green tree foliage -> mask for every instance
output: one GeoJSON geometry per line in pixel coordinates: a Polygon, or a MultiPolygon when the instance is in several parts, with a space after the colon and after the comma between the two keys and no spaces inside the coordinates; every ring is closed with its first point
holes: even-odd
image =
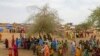
{"type": "Polygon", "coordinates": [[[30,27],[28,32],[31,33],[53,33],[51,32],[56,31],[54,30],[58,28],[57,27],[59,24],[59,18],[57,14],[57,11],[48,7],[47,5],[43,6],[45,7],[39,8],[38,12],[34,15],[31,15],[29,19],[28,20],[28,21],[32,21],[31,27],[30,27]]]}
{"type": "Polygon", "coordinates": [[[97,7],[96,9],[92,11],[91,15],[88,17],[87,21],[76,26],[76,30],[86,30],[90,28],[91,26],[94,27],[99,27],[100,29],[100,7],[97,7]]]}
{"type": "Polygon", "coordinates": [[[91,23],[94,27],[95,26],[100,28],[100,7],[97,7],[96,9],[92,11],[91,15],[90,15],[88,20],[90,24],[91,23]]]}

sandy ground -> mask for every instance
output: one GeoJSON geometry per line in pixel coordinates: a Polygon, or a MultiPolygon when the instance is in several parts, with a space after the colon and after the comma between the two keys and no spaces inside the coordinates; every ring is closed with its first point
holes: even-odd
{"type": "Polygon", "coordinates": [[[2,40],[6,39],[6,38],[10,40],[12,37],[13,34],[15,38],[19,37],[20,34],[18,33],[1,33],[2,35],[2,40]]]}

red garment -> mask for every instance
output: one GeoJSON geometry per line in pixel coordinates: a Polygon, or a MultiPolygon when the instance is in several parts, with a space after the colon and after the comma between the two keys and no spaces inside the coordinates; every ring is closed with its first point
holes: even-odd
{"type": "Polygon", "coordinates": [[[66,56],[67,50],[66,46],[63,46],[62,51],[63,56],[66,56]]]}
{"type": "Polygon", "coordinates": [[[15,42],[14,37],[14,35],[12,35],[12,46],[13,46],[15,42]]]}
{"type": "Polygon", "coordinates": [[[18,49],[16,45],[14,44],[13,46],[14,56],[18,56],[18,49]]]}
{"type": "Polygon", "coordinates": [[[48,45],[45,45],[44,49],[45,47],[44,52],[44,56],[50,56],[49,48],[48,45]]]}
{"type": "Polygon", "coordinates": [[[23,43],[25,50],[27,47],[27,43],[25,38],[23,43]]]}

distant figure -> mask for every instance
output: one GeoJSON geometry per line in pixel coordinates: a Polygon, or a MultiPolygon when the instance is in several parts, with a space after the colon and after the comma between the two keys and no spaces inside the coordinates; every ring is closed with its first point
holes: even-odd
{"type": "Polygon", "coordinates": [[[27,49],[29,50],[31,45],[30,42],[31,44],[30,39],[29,37],[27,40],[27,49]]]}
{"type": "Polygon", "coordinates": [[[26,40],[28,39],[24,38],[23,42],[23,46],[25,50],[27,47],[27,41],[26,40]]]}
{"type": "Polygon", "coordinates": [[[43,46],[43,42],[44,42],[42,38],[40,37],[39,41],[39,45],[43,46]]]}
{"type": "Polygon", "coordinates": [[[58,45],[57,40],[54,39],[51,43],[51,47],[55,50],[53,51],[57,51],[57,43],[58,45]]]}
{"type": "Polygon", "coordinates": [[[12,35],[12,46],[13,46],[15,42],[14,37],[14,35],[12,35]]]}
{"type": "Polygon", "coordinates": [[[9,44],[8,39],[5,39],[5,47],[8,48],[9,46],[9,44]]]}
{"type": "Polygon", "coordinates": [[[67,54],[68,45],[67,40],[62,44],[62,48],[63,56],[66,56],[67,54]]]}
{"type": "Polygon", "coordinates": [[[14,44],[13,46],[14,56],[18,56],[18,49],[16,45],[14,44]]]}
{"type": "Polygon", "coordinates": [[[16,38],[16,45],[18,48],[19,43],[18,38],[16,38]]]}
{"type": "Polygon", "coordinates": [[[0,42],[2,39],[2,34],[0,32],[0,42]]]}
{"type": "Polygon", "coordinates": [[[74,56],[75,56],[75,45],[73,41],[71,44],[71,55],[74,56]]]}
{"type": "Polygon", "coordinates": [[[18,40],[18,48],[22,47],[21,46],[22,41],[20,37],[18,40]]]}

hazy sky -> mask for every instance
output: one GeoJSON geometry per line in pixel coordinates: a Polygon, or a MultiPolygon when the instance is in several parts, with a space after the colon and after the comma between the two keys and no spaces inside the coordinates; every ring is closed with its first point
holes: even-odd
{"type": "Polygon", "coordinates": [[[91,12],[91,10],[95,9],[96,7],[100,5],[100,0],[0,0],[0,24],[1,22],[6,23],[4,22],[8,23],[12,23],[14,22],[21,23],[28,19],[29,15],[31,14],[27,9],[28,6],[33,6],[31,5],[35,6],[39,6],[40,7],[46,4],[49,4],[50,7],[56,9],[58,12],[60,18],[64,20],[63,23],[67,22],[65,23],[67,23],[71,22],[75,24],[77,24],[84,21],[89,16],[91,12]]]}

